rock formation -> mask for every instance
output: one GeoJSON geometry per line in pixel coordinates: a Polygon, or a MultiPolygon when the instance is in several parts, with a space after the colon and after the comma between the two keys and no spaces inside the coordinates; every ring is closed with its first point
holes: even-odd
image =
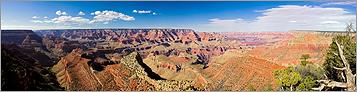
{"type": "Polygon", "coordinates": [[[212,32],[197,32],[191,29],[64,29],[62,30],[37,30],[35,35],[32,31],[2,31],[2,39],[11,39],[1,44],[6,44],[13,43],[22,48],[31,48],[25,53],[39,61],[42,66],[53,66],[52,71],[56,73],[57,81],[67,90],[87,90],[106,91],[110,90],[133,91],[141,90],[146,91],[150,90],[157,91],[210,90],[247,90],[248,87],[252,87],[258,90],[264,90],[264,87],[268,85],[275,87],[275,80],[272,74],[272,70],[286,68],[282,66],[296,65],[298,60],[302,54],[310,54],[312,62],[317,63],[321,62],[324,51],[330,43],[331,37],[334,33],[318,32],[225,32],[218,33],[212,32]],[[40,44],[41,48],[35,48],[40,44]]]}
{"type": "Polygon", "coordinates": [[[30,43],[34,41],[40,43],[42,42],[42,38],[37,35],[31,30],[1,30],[1,39],[2,37],[1,43],[4,44],[8,44],[12,43],[18,45],[22,44],[27,37],[28,41],[25,41],[30,43]]]}
{"type": "Polygon", "coordinates": [[[92,60],[84,58],[80,56],[85,53],[80,49],[74,49],[71,53],[64,57],[51,69],[55,72],[59,82],[60,82],[61,86],[66,88],[66,90],[120,90],[124,91],[137,90],[164,90],[168,91],[173,90],[198,90],[194,85],[195,81],[173,80],[167,80],[162,78],[151,70],[142,60],[139,54],[134,52],[126,56],[121,59],[119,64],[114,64],[106,66],[104,70],[100,71],[97,71],[87,64],[92,60]]]}
{"type": "Polygon", "coordinates": [[[22,48],[20,48],[15,45],[2,45],[1,54],[1,81],[1,90],[6,91],[40,91],[38,90],[45,91],[50,91],[63,90],[63,88],[61,88],[56,80],[56,76],[51,72],[49,71],[47,67],[41,65],[41,62],[39,62],[38,58],[33,58],[34,56],[33,55],[24,53],[22,48]]]}

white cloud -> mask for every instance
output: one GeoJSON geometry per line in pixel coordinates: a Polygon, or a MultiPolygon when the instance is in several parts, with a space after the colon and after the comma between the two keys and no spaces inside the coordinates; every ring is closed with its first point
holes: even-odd
{"type": "Polygon", "coordinates": [[[53,21],[49,20],[31,20],[31,22],[36,23],[51,23],[53,21]]]}
{"type": "Polygon", "coordinates": [[[122,13],[118,12],[105,10],[106,11],[98,11],[94,12],[95,16],[94,15],[93,20],[92,20],[88,23],[104,22],[113,21],[111,20],[115,20],[119,19],[117,20],[130,21],[135,20],[135,18],[131,16],[126,15],[122,13]]]}
{"type": "Polygon", "coordinates": [[[340,1],[335,1],[322,4],[321,6],[326,6],[339,5],[354,5],[355,6],[356,5],[356,1],[354,0],[342,0],[340,1]]]}
{"type": "Polygon", "coordinates": [[[39,20],[31,20],[31,22],[36,23],[43,23],[43,21],[39,20]]]}
{"type": "Polygon", "coordinates": [[[158,14],[154,12],[151,14],[156,15],[158,14]]]}
{"type": "Polygon", "coordinates": [[[138,13],[143,13],[148,14],[146,13],[151,13],[151,11],[140,10],[142,11],[138,11],[138,13]]]}
{"type": "Polygon", "coordinates": [[[38,19],[40,17],[36,16],[33,16],[32,19],[38,19]]]}
{"type": "Polygon", "coordinates": [[[46,19],[49,17],[45,16],[42,18],[46,19]]]}
{"type": "Polygon", "coordinates": [[[67,15],[67,13],[65,12],[63,12],[59,10],[57,12],[56,10],[56,15],[60,15],[58,16],[63,15],[67,15]]]}
{"type": "Polygon", "coordinates": [[[85,15],[85,13],[81,11],[77,14],[80,15],[85,15]]]}
{"type": "MultiPolygon", "coordinates": [[[[46,19],[49,17],[44,17],[44,19],[40,20],[39,19],[35,20],[31,20],[31,22],[36,23],[48,23],[63,24],[67,25],[72,24],[88,24],[100,22],[103,22],[103,24],[109,24],[110,21],[121,20],[126,21],[130,21],[135,20],[135,18],[124,14],[122,13],[117,12],[113,11],[109,11],[105,10],[107,11],[96,11],[90,14],[96,15],[92,18],[94,19],[90,19],[82,17],[77,17],[67,16],[65,12],[59,11],[56,12],[57,15],[61,15],[57,17],[52,19],[46,19]]],[[[80,15],[85,15],[84,12],[81,11],[77,14],[80,15]]]]}
{"type": "Polygon", "coordinates": [[[55,23],[71,24],[84,24],[89,22],[91,20],[82,17],[78,17],[66,16],[60,16],[60,17],[52,19],[52,22],[55,23]]]}
{"type": "Polygon", "coordinates": [[[95,11],[94,14],[96,15],[98,15],[102,12],[100,11],[95,11]]]}
{"type": "Polygon", "coordinates": [[[321,22],[321,24],[339,24],[341,22],[335,21],[325,21],[321,22]]]}
{"type": "Polygon", "coordinates": [[[77,29],[84,28],[89,29],[92,27],[82,27],[70,26],[66,25],[68,26],[58,25],[3,25],[2,24],[1,29],[12,29],[16,30],[23,29],[29,30],[28,29],[36,30],[47,29],[77,29]]]}
{"type": "Polygon", "coordinates": [[[95,15],[95,13],[90,13],[91,15],[95,15]]]}
{"type": "Polygon", "coordinates": [[[153,12],[150,10],[133,10],[133,13],[145,14],[149,14],[153,12]]]}
{"type": "Polygon", "coordinates": [[[51,19],[39,20],[31,20],[31,22],[36,23],[49,23],[64,24],[68,25],[71,24],[84,24],[89,23],[90,20],[82,17],[78,17],[66,16],[59,16],[59,17],[51,19]]]}
{"type": "Polygon", "coordinates": [[[282,5],[277,7],[260,11],[263,15],[257,17],[253,20],[245,20],[240,18],[234,19],[217,19],[219,18],[209,19],[210,23],[203,25],[199,28],[203,31],[207,30],[208,31],[277,31],[300,30],[317,30],[334,31],[343,30],[346,23],[351,22],[355,23],[356,19],[356,15],[348,12],[342,8],[326,8],[315,6],[309,6],[287,5],[282,5]]]}
{"type": "Polygon", "coordinates": [[[294,23],[298,21],[291,20],[293,21],[288,21],[294,23]]]}

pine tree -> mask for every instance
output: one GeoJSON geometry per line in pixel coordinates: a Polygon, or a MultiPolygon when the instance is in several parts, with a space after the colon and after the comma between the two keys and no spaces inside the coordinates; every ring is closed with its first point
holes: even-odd
{"type": "Polygon", "coordinates": [[[352,24],[349,24],[346,29],[347,33],[345,34],[341,34],[336,36],[332,39],[333,43],[332,42],[327,53],[326,58],[324,65],[323,65],[326,72],[326,80],[318,80],[316,81],[321,84],[319,88],[312,88],[315,90],[320,90],[327,89],[332,88],[330,89],[337,88],[342,88],[343,90],[354,91],[356,87],[355,83],[356,75],[356,43],[354,34],[351,35],[351,32],[356,32],[353,28],[352,24]]]}

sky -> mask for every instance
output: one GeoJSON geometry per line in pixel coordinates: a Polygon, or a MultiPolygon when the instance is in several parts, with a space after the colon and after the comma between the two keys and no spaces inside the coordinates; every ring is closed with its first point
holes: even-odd
{"type": "Polygon", "coordinates": [[[88,29],[111,28],[176,28],[193,29],[197,31],[210,32],[248,32],[271,31],[309,30],[330,31],[343,31],[347,23],[352,23],[356,24],[356,0],[319,1],[208,1],[156,1],[152,2],[146,1],[64,1],[21,1],[1,0],[1,29],[30,29],[34,30],[45,29],[88,29]]]}

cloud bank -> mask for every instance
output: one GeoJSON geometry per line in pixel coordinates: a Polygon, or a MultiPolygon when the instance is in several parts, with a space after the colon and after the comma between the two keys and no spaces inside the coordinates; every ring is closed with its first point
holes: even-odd
{"type": "Polygon", "coordinates": [[[120,20],[127,21],[131,21],[135,20],[135,18],[131,16],[123,14],[123,13],[112,11],[104,10],[106,11],[96,11],[90,14],[95,16],[91,19],[86,18],[82,17],[79,17],[85,15],[85,13],[81,11],[77,14],[79,15],[75,17],[73,16],[68,16],[67,13],[59,10],[59,11],[55,12],[57,13],[55,14],[59,16],[51,19],[47,19],[49,18],[47,17],[41,20],[37,18],[40,18],[36,16],[34,16],[31,18],[36,20],[31,20],[31,22],[36,23],[48,23],[63,24],[68,25],[75,24],[79,24],[79,25],[83,24],[87,24],[100,23],[107,24],[111,21],[120,20]]]}
{"type": "Polygon", "coordinates": [[[200,30],[205,31],[263,31],[279,31],[300,30],[312,30],[335,31],[339,31],[344,30],[346,24],[350,22],[355,23],[356,19],[356,15],[349,12],[342,8],[325,8],[317,6],[310,6],[288,5],[282,5],[280,6],[260,11],[263,15],[257,17],[253,20],[246,20],[241,18],[231,19],[224,19],[216,18],[210,19],[208,24],[204,24],[200,30]]]}
{"type": "Polygon", "coordinates": [[[92,20],[88,23],[104,22],[108,22],[114,20],[132,21],[136,19],[135,18],[131,16],[125,15],[125,14],[113,11],[110,11],[107,10],[103,11],[98,11],[94,12],[94,16],[95,15],[93,19],[94,20],[92,20]]]}
{"type": "Polygon", "coordinates": [[[356,6],[356,0],[342,0],[338,1],[332,1],[328,2],[327,0],[327,3],[322,4],[321,6],[328,6],[341,5],[349,5],[356,6]]]}
{"type": "Polygon", "coordinates": [[[67,13],[65,12],[63,12],[59,10],[57,12],[56,10],[56,15],[60,16],[61,15],[67,15],[67,13]]]}
{"type": "Polygon", "coordinates": [[[134,10],[131,12],[141,14],[148,14],[157,15],[157,13],[155,12],[150,11],[152,10],[134,10]]]}
{"type": "Polygon", "coordinates": [[[85,13],[81,11],[77,14],[80,15],[85,15],[85,13]]]}

